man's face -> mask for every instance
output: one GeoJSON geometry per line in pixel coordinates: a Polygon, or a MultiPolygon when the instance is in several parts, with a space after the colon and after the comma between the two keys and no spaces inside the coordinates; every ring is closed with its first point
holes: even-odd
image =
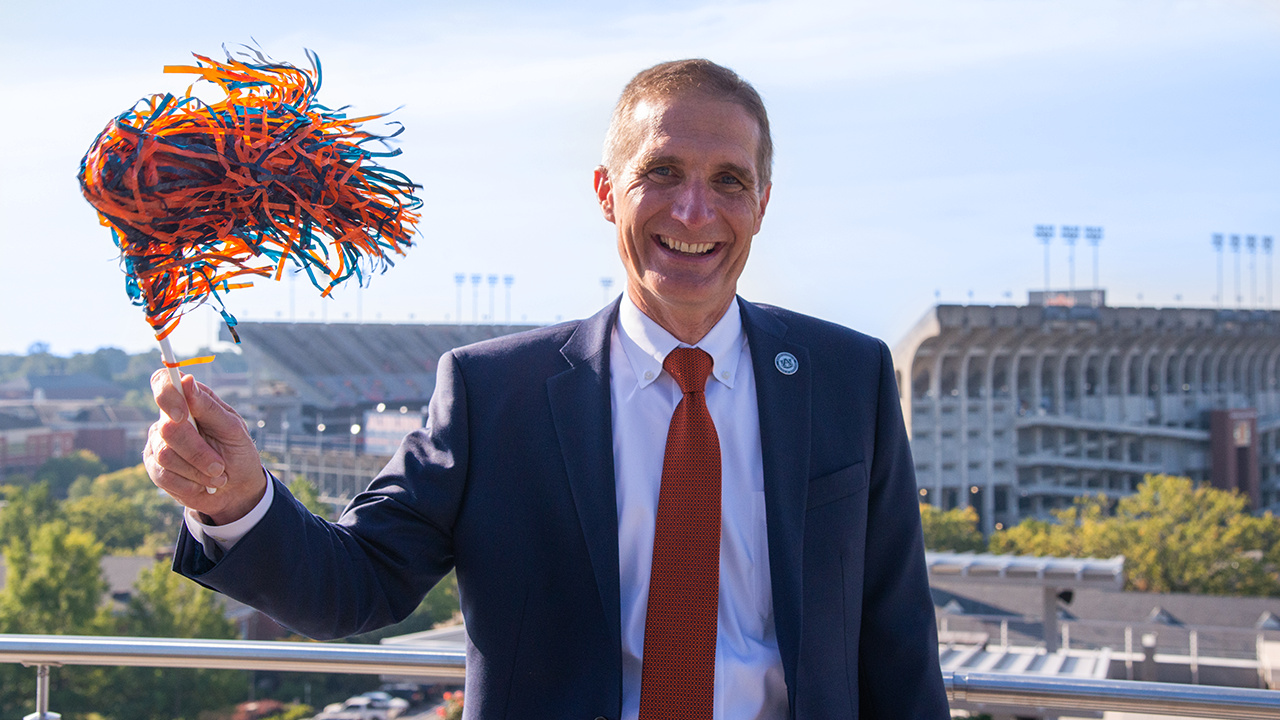
{"type": "Polygon", "coordinates": [[[718,320],[736,292],[736,283],[747,261],[753,235],[759,231],[771,189],[760,188],[756,163],[759,129],[755,120],[738,104],[693,95],[644,101],[637,106],[633,119],[641,136],[632,157],[611,173],[603,168],[596,170],[595,187],[605,218],[617,226],[619,252],[628,273],[628,293],[640,309],[669,330],[668,318],[718,320]]]}

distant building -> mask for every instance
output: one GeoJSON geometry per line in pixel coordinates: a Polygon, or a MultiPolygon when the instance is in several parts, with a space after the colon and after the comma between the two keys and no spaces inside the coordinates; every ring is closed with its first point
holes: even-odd
{"type": "MultiPolygon", "coordinates": [[[[425,410],[433,392],[438,358],[457,347],[529,329],[536,326],[253,322],[241,322],[237,327],[245,373],[217,374],[212,366],[194,366],[191,373],[211,386],[248,421],[259,448],[272,456],[267,468],[286,480],[302,474],[316,484],[325,500],[339,506],[366,486],[409,431],[424,426],[425,410]]],[[[224,327],[221,340],[231,340],[224,327]]]]}
{"type": "Polygon", "coordinates": [[[31,389],[35,398],[45,400],[120,400],[125,396],[125,390],[111,381],[90,373],[73,373],[62,375],[50,375],[28,376],[25,381],[31,389]]]}
{"type": "Polygon", "coordinates": [[[1101,290],[1032,294],[1028,306],[934,306],[893,349],[902,407],[910,435],[921,499],[944,509],[972,505],[980,516],[984,533],[1070,504],[1073,496],[1104,491],[1113,496],[1131,493],[1146,473],[1172,473],[1247,494],[1254,508],[1280,508],[1280,388],[1280,312],[1150,307],[1107,307],[1101,290]]]}
{"type": "Polygon", "coordinates": [[[115,404],[101,400],[50,400],[40,397],[32,400],[0,400],[0,482],[12,474],[33,474],[46,460],[64,456],[76,450],[90,450],[110,466],[117,467],[134,464],[138,461],[148,428],[155,418],[134,407],[115,404]]]}
{"type": "Polygon", "coordinates": [[[0,408],[0,484],[7,476],[15,474],[31,474],[47,460],[71,453],[74,449],[75,435],[73,431],[57,430],[48,427],[42,417],[31,408],[7,408],[0,408]]]}
{"type": "MultiPolygon", "coordinates": [[[[243,376],[213,379],[217,386],[234,383],[231,401],[250,421],[263,420],[266,431],[277,432],[285,421],[292,432],[314,433],[316,424],[328,418],[360,423],[364,412],[380,404],[417,411],[428,402],[434,389],[436,365],[440,356],[453,348],[527,329],[531,326],[254,322],[241,322],[237,327],[248,372],[243,376]]],[[[224,326],[221,340],[231,340],[224,326]]],[[[201,378],[200,365],[192,373],[201,378]]]]}

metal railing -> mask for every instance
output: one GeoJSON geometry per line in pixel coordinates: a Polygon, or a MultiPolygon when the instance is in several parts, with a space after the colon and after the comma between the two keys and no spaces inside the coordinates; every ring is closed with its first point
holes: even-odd
{"type": "Polygon", "coordinates": [[[257,670],[359,674],[429,675],[436,679],[465,678],[465,654],[374,645],[235,641],[225,640],[80,636],[15,635],[0,634],[0,662],[36,667],[36,711],[25,720],[54,720],[60,716],[49,711],[49,668],[70,665],[257,670]]]}
{"type": "Polygon", "coordinates": [[[1280,691],[1121,680],[1098,680],[988,673],[967,673],[955,672],[945,678],[949,700],[974,705],[1082,711],[1111,711],[1233,720],[1256,720],[1280,718],[1280,691]]]}
{"type": "MultiPolygon", "coordinates": [[[[459,651],[417,650],[401,646],[118,637],[0,635],[0,661],[37,667],[37,714],[28,717],[43,718],[48,711],[48,668],[65,665],[129,666],[377,674],[463,679],[465,672],[465,654],[459,651]]],[[[1113,680],[1066,679],[991,673],[956,673],[944,676],[949,699],[964,704],[1085,711],[1123,711],[1236,720],[1280,720],[1280,691],[1113,680]]]]}

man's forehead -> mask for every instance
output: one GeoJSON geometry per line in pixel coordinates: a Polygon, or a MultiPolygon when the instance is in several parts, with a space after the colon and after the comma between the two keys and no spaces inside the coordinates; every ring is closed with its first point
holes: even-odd
{"type": "Polygon", "coordinates": [[[754,167],[756,150],[759,142],[759,127],[745,109],[730,100],[694,94],[641,99],[635,106],[631,119],[637,138],[633,160],[640,163],[656,154],[664,154],[657,146],[682,134],[691,130],[711,133],[726,140],[731,136],[733,128],[726,126],[740,123],[707,123],[707,127],[697,128],[697,124],[687,122],[694,116],[727,112],[732,115],[737,115],[745,134],[731,144],[741,148],[745,159],[754,167]]]}
{"type": "Polygon", "coordinates": [[[738,115],[744,123],[754,129],[753,136],[758,138],[759,128],[755,120],[743,106],[731,99],[698,92],[686,92],[678,94],[644,97],[637,101],[632,111],[631,120],[638,125],[657,125],[667,116],[679,116],[688,113],[703,113],[712,108],[738,115]]]}

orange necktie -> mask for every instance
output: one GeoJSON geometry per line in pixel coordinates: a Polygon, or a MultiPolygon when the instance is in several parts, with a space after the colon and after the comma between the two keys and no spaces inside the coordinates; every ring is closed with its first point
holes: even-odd
{"type": "Polygon", "coordinates": [[[678,383],[684,395],[673,413],[667,440],[657,513],[643,652],[640,720],[710,720],[713,713],[721,524],[721,457],[718,437],[705,401],[705,387],[714,361],[705,351],[695,348],[675,348],[662,364],[678,383]]]}

